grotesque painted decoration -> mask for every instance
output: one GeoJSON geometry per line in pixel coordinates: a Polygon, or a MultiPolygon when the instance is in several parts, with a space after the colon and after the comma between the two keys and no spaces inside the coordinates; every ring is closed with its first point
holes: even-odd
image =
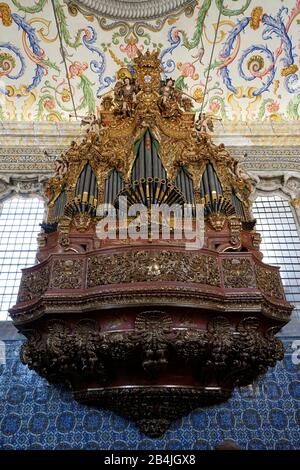
{"type": "Polygon", "coordinates": [[[300,0],[274,0],[266,2],[256,2],[252,0],[149,0],[145,1],[101,0],[4,0],[0,5],[1,40],[0,45],[0,120],[48,121],[53,122],[68,121],[70,115],[97,114],[97,96],[102,96],[115,84],[116,73],[121,67],[126,68],[141,51],[160,49],[160,58],[165,79],[172,75],[177,87],[195,98],[198,112],[202,107],[203,97],[205,93],[205,110],[209,115],[225,121],[268,121],[298,120],[300,99],[299,74],[299,22],[300,0]],[[62,51],[66,61],[67,75],[62,56],[62,51]],[[62,48],[56,25],[59,25],[62,48]],[[210,59],[214,43],[214,52],[210,65],[210,59]]]}

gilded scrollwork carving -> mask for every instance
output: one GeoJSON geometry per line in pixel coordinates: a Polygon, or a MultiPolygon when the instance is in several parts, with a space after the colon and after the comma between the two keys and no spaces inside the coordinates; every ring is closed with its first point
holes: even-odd
{"type": "Polygon", "coordinates": [[[95,225],[96,224],[96,220],[90,215],[86,213],[78,213],[74,216],[73,221],[74,225],[79,232],[83,232],[87,230],[91,225],[95,225]]]}
{"type": "Polygon", "coordinates": [[[184,166],[189,171],[196,190],[199,186],[206,162],[210,162],[217,168],[219,178],[225,192],[229,194],[234,190],[244,207],[246,217],[249,217],[248,199],[251,191],[251,186],[236,160],[232,157],[222,144],[214,145],[210,136],[205,132],[199,132],[195,126],[195,112],[193,112],[191,98],[175,87],[174,81],[170,76],[162,83],[161,78],[162,70],[158,51],[142,53],[139,51],[130,71],[124,67],[116,73],[118,80],[114,89],[108,92],[102,102],[101,117],[97,121],[99,128],[92,132],[88,132],[80,142],[73,141],[67,151],[56,159],[57,175],[50,179],[46,190],[49,200],[49,209],[53,206],[56,200],[66,186],[68,194],[67,205],[73,201],[77,181],[84,165],[88,162],[97,176],[98,202],[104,203],[104,183],[108,172],[114,169],[121,173],[125,183],[130,180],[130,171],[135,159],[134,144],[148,126],[159,145],[159,154],[167,174],[167,179],[172,182],[176,177],[180,168],[184,166]]]}
{"type": "Polygon", "coordinates": [[[240,218],[236,217],[230,217],[228,222],[229,224],[230,233],[231,237],[230,236],[230,241],[234,248],[240,246],[241,242],[241,234],[242,224],[240,218]]]}
{"type": "Polygon", "coordinates": [[[83,260],[73,259],[59,260],[55,259],[53,262],[51,276],[51,288],[68,289],[74,289],[82,287],[83,271],[83,260]]]}
{"type": "Polygon", "coordinates": [[[275,269],[271,269],[266,266],[262,265],[256,265],[256,276],[258,287],[263,291],[265,295],[273,297],[280,299],[284,298],[283,294],[283,290],[281,284],[279,275],[279,271],[275,269]]]}
{"type": "Polygon", "coordinates": [[[49,285],[50,269],[48,265],[46,265],[35,271],[31,272],[24,272],[22,278],[18,295],[18,302],[22,302],[32,300],[37,298],[41,296],[47,289],[49,285]]]}
{"type": "Polygon", "coordinates": [[[213,213],[208,216],[208,220],[210,224],[216,231],[220,231],[222,230],[224,226],[226,221],[226,217],[225,214],[218,212],[214,213],[213,213]]]}
{"type": "Polygon", "coordinates": [[[251,263],[250,259],[240,258],[231,258],[227,259],[222,259],[222,267],[224,282],[224,286],[227,288],[247,288],[256,286],[254,269],[251,263]]]}
{"type": "Polygon", "coordinates": [[[193,254],[184,252],[154,251],[135,251],[116,254],[107,254],[88,258],[88,287],[93,287],[99,285],[136,282],[157,281],[196,282],[197,283],[220,286],[220,275],[215,257],[205,255],[193,254]]]}

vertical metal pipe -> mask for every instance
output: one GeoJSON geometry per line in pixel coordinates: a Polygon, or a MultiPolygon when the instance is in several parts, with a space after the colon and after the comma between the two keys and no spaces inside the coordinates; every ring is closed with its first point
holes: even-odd
{"type": "Polygon", "coordinates": [[[108,183],[108,196],[107,200],[110,205],[112,202],[112,186],[113,172],[115,170],[112,170],[112,172],[111,172],[107,181],[108,183]]]}
{"type": "Polygon", "coordinates": [[[110,178],[108,174],[105,180],[105,195],[104,202],[107,203],[109,202],[108,196],[109,180],[110,178]]]}
{"type": "Polygon", "coordinates": [[[86,166],[85,166],[82,171],[79,177],[78,184],[78,193],[76,195],[80,197],[80,200],[83,192],[84,185],[84,181],[85,177],[86,166]]]}
{"type": "Polygon", "coordinates": [[[145,168],[144,149],[144,137],[143,137],[140,145],[139,152],[137,157],[139,160],[139,172],[137,175],[137,179],[139,179],[143,177],[145,177],[145,168]]]}
{"type": "Polygon", "coordinates": [[[205,199],[208,204],[210,201],[210,196],[209,185],[207,172],[207,168],[206,166],[203,176],[203,183],[204,185],[205,199]]]}
{"type": "Polygon", "coordinates": [[[156,147],[153,141],[152,141],[151,145],[152,149],[152,175],[150,175],[154,178],[159,176],[159,158],[157,152],[156,147]]]}
{"type": "Polygon", "coordinates": [[[151,139],[150,135],[149,131],[147,130],[145,134],[143,142],[144,144],[143,148],[144,150],[145,171],[144,177],[150,177],[152,173],[152,163],[151,144],[151,140],[150,141],[150,151],[148,148],[148,139],[151,139]]]}

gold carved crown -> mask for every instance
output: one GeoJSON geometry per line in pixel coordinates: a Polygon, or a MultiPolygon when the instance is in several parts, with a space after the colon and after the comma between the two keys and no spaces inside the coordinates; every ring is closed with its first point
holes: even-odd
{"type": "Polygon", "coordinates": [[[161,63],[159,56],[159,51],[155,51],[151,52],[148,49],[144,55],[139,51],[137,56],[134,60],[134,67],[136,75],[136,80],[139,87],[143,90],[158,90],[160,85],[160,75],[162,70],[161,63]]]}
{"type": "Polygon", "coordinates": [[[154,69],[161,69],[161,62],[159,58],[159,50],[154,51],[150,52],[148,49],[145,54],[142,54],[142,52],[138,50],[138,54],[134,61],[138,68],[141,67],[148,67],[154,69]]]}

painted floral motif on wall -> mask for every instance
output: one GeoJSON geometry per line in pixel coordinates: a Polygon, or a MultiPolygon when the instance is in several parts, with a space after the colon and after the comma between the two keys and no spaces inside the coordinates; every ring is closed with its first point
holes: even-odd
{"type": "Polygon", "coordinates": [[[95,113],[99,104],[99,97],[110,92],[116,80],[116,73],[121,67],[132,73],[131,62],[139,51],[159,49],[165,77],[173,77],[176,86],[193,98],[195,110],[202,110],[223,121],[265,121],[298,120],[300,113],[300,74],[299,67],[300,31],[300,0],[273,0],[269,2],[250,0],[198,0],[193,8],[170,16],[163,21],[154,20],[146,23],[134,24],[93,16],[88,12],[59,0],[7,0],[0,3],[0,120],[60,121],[73,119],[75,105],[77,115],[82,116],[95,113]],[[212,61],[211,56],[215,34],[216,40],[212,61]],[[66,67],[62,59],[62,47],[66,58],[66,67]],[[56,26],[55,16],[60,28],[60,39],[56,26]]]}

